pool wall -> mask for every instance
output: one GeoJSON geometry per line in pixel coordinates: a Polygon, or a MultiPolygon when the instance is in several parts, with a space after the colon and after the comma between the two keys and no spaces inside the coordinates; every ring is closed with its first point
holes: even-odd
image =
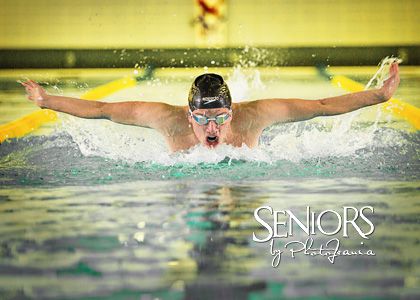
{"type": "Polygon", "coordinates": [[[326,0],[306,1],[264,1],[255,6],[255,1],[243,0],[215,1],[211,0],[149,1],[125,1],[123,6],[113,1],[78,1],[63,0],[58,3],[46,0],[38,1],[36,6],[29,0],[12,1],[5,0],[0,2],[0,68],[107,68],[152,65],[156,67],[229,67],[244,61],[250,61],[256,66],[311,66],[319,64],[330,65],[376,65],[384,56],[395,55],[403,59],[404,64],[420,65],[420,38],[418,34],[420,7],[420,1],[407,0],[399,1],[398,6],[391,0],[359,1],[330,1],[326,0]]]}

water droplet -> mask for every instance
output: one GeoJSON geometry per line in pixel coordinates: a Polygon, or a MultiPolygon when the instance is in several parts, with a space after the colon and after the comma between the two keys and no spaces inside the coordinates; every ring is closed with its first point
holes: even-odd
{"type": "Polygon", "coordinates": [[[136,232],[134,235],[134,239],[139,242],[143,242],[144,241],[145,233],[143,232],[136,232]]]}
{"type": "Polygon", "coordinates": [[[141,229],[145,228],[146,224],[146,222],[145,221],[141,221],[137,223],[137,228],[141,229]]]}

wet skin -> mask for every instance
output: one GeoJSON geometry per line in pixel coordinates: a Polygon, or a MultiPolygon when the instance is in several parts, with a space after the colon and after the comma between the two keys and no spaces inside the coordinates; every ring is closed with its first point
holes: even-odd
{"type": "MultiPolygon", "coordinates": [[[[214,120],[210,121],[205,125],[198,124],[189,113],[189,106],[173,107],[173,110],[166,121],[170,126],[161,128],[160,130],[169,146],[172,151],[177,151],[190,148],[200,144],[208,148],[215,148],[222,144],[226,144],[238,147],[245,145],[249,147],[254,147],[258,145],[258,139],[264,127],[251,116],[256,115],[252,111],[249,102],[237,103],[233,104],[229,119],[219,126],[214,120]]],[[[216,108],[214,109],[199,109],[192,112],[195,115],[202,115],[211,118],[224,113],[229,113],[229,108],[216,108]]]]}
{"type": "MultiPolygon", "coordinates": [[[[74,98],[50,95],[39,85],[31,80],[21,83],[25,88],[28,98],[41,108],[46,108],[83,118],[98,119],[106,119],[119,123],[144,127],[155,129],[163,135],[171,151],[185,150],[200,144],[212,149],[224,143],[237,147],[243,146],[254,147],[258,145],[259,138],[264,129],[274,124],[307,120],[321,116],[331,116],[347,113],[368,106],[382,103],[390,99],[398,87],[400,81],[397,62],[390,65],[389,77],[380,88],[315,100],[273,98],[237,103],[233,103],[231,109],[231,117],[223,124],[219,125],[212,121],[205,125],[200,125],[190,116],[188,106],[175,106],[160,102],[129,101],[112,103],[88,101],[74,98]]],[[[199,114],[211,117],[230,111],[229,108],[197,109],[192,114],[199,114]]]]}

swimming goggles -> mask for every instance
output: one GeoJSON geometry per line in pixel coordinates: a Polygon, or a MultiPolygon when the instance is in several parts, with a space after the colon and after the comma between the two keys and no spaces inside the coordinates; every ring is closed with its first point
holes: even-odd
{"type": "Polygon", "coordinates": [[[227,113],[223,113],[215,116],[215,117],[210,118],[204,115],[196,115],[192,114],[191,109],[189,112],[193,119],[200,125],[206,125],[210,122],[208,121],[216,121],[214,122],[218,125],[221,125],[225,123],[230,117],[232,112],[231,110],[227,113]]]}

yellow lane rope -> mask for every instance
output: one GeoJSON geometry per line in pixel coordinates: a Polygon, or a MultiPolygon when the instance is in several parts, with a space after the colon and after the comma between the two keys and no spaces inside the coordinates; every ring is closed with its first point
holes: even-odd
{"type": "MultiPolygon", "coordinates": [[[[381,104],[382,108],[385,112],[391,113],[400,118],[405,120],[411,124],[416,130],[420,130],[420,109],[401,100],[392,98],[385,103],[381,104]]],[[[340,75],[332,75],[331,78],[331,82],[337,86],[351,92],[363,91],[365,88],[363,85],[344,76],[340,75]]]]}
{"type": "MultiPolygon", "coordinates": [[[[27,135],[46,123],[58,120],[58,114],[52,110],[46,109],[38,110],[23,117],[0,126],[0,143],[7,139],[21,137],[27,135]]],[[[105,97],[125,88],[134,87],[137,81],[136,78],[130,77],[125,77],[94,88],[84,94],[79,98],[87,100],[97,100],[105,97]]]]}

